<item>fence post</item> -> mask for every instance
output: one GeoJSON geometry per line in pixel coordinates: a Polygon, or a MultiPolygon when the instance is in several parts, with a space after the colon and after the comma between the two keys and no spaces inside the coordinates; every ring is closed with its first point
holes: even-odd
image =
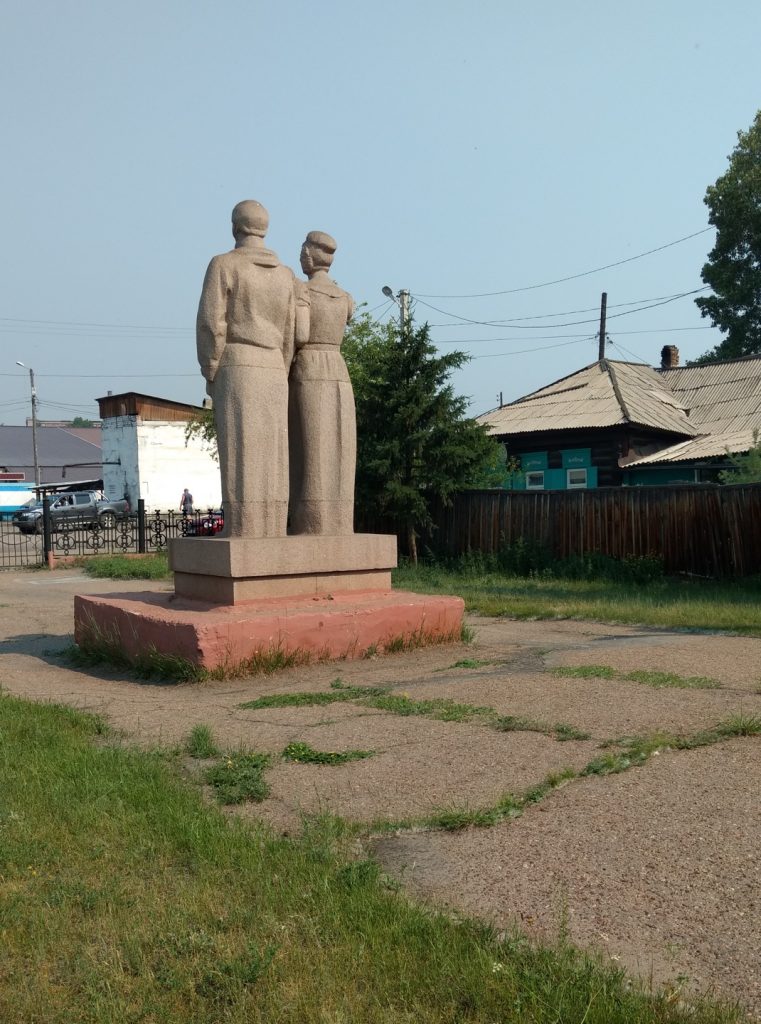
{"type": "Polygon", "coordinates": [[[50,498],[46,494],[43,498],[43,551],[45,564],[49,564],[50,558],[52,551],[52,530],[50,504],[50,498]]]}
{"type": "Polygon", "coordinates": [[[146,530],[145,503],[144,499],[139,498],[137,504],[138,530],[138,552],[142,554],[146,552],[146,530]]]}

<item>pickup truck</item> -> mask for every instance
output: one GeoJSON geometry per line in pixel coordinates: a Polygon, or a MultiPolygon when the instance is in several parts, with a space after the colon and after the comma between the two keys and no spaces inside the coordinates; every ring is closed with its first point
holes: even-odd
{"type": "MultiPolygon", "coordinates": [[[[124,499],[112,500],[99,498],[95,491],[83,491],[57,495],[50,501],[51,525],[54,530],[68,522],[71,526],[110,525],[118,519],[126,518],[130,512],[129,503],[124,499]]],[[[43,502],[36,502],[19,510],[12,516],[12,522],[23,534],[42,533],[43,527],[43,502]]]]}

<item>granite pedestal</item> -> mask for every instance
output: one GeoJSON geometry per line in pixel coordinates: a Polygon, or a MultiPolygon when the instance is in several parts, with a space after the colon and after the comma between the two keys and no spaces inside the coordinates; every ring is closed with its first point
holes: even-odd
{"type": "Polygon", "coordinates": [[[391,644],[454,641],[460,637],[464,604],[459,597],[420,595],[391,589],[390,574],[396,563],[396,537],[383,535],[360,534],[340,536],[303,535],[279,538],[184,538],[170,542],[170,565],[175,573],[175,593],[148,592],[75,597],[75,641],[85,647],[103,637],[118,644],[130,660],[151,651],[178,656],[206,669],[222,667],[233,672],[251,659],[276,653],[304,655],[308,659],[364,657],[369,651],[381,653],[391,644]]]}

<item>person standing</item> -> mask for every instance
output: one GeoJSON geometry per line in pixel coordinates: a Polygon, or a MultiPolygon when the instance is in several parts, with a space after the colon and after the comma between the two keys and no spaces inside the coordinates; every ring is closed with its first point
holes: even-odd
{"type": "Polygon", "coordinates": [[[185,488],[181,496],[180,509],[183,515],[188,516],[193,514],[193,497],[188,488],[185,488]]]}
{"type": "Polygon", "coordinates": [[[312,231],[305,237],[300,256],[301,267],[308,279],[307,288],[309,299],[308,338],[296,338],[296,352],[290,374],[289,408],[290,488],[291,534],[353,534],[353,520],[356,453],[356,417],[352,385],[340,348],[346,326],[353,314],[354,304],[350,295],[339,287],[328,275],[337,245],[332,237],[321,231],[312,231]]]}
{"type": "Polygon", "coordinates": [[[236,248],[211,260],[205,277],[197,318],[197,354],[212,399],[220,465],[224,522],[223,537],[286,536],[288,501],[288,371],[294,350],[296,327],[296,279],[291,269],[281,264],[276,254],[263,244],[269,221],[267,210],[255,200],[244,200],[232,210],[232,227],[236,248]]]}

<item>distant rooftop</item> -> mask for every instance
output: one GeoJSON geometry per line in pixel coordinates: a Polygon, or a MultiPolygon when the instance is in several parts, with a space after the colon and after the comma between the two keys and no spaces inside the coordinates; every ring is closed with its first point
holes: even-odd
{"type": "Polygon", "coordinates": [[[653,368],[643,364],[603,359],[509,404],[477,417],[493,436],[510,436],[538,432],[599,428],[628,424],[648,427],[683,436],[683,440],[627,464],[627,468],[665,462],[676,462],[746,451],[753,445],[754,430],[761,429],[761,355],[697,366],[653,368]]]}

